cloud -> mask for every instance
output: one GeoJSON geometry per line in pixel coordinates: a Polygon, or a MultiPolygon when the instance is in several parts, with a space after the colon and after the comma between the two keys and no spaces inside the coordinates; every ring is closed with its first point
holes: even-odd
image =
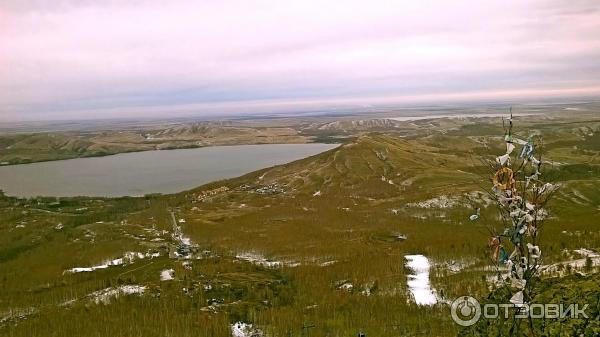
{"type": "Polygon", "coordinates": [[[599,6],[592,1],[488,1],[479,3],[468,1],[349,1],[339,2],[315,1],[69,1],[9,1],[0,4],[0,112],[7,119],[48,119],[65,117],[128,116],[145,115],[144,111],[180,111],[179,107],[197,106],[196,114],[215,112],[226,104],[243,106],[243,102],[307,102],[396,97],[401,101],[416,97],[442,98],[446,96],[480,97],[482,92],[530,92],[556,94],[557,90],[571,93],[600,86],[600,15],[599,6]]]}

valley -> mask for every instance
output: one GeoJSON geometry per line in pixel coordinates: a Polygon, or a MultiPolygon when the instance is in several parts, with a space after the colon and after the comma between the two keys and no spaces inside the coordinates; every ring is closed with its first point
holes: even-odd
{"type": "MultiPolygon", "coordinates": [[[[482,158],[493,158],[502,151],[502,119],[466,117],[394,121],[383,115],[366,123],[360,116],[319,122],[303,121],[291,129],[269,129],[260,142],[311,142],[333,138],[341,146],[288,164],[269,167],[235,178],[216,181],[178,193],[115,198],[87,197],[46,197],[18,198],[4,194],[0,199],[0,336],[35,336],[51,331],[53,336],[175,336],[305,336],[352,336],[363,330],[370,336],[452,336],[470,333],[451,321],[448,305],[454,298],[467,294],[486,299],[496,275],[490,267],[487,226],[502,227],[488,193],[491,179],[482,158]],[[481,222],[468,221],[476,208],[481,208],[481,222]]],[[[562,185],[549,207],[551,211],[542,231],[543,264],[549,268],[541,283],[545,290],[539,295],[552,298],[563,285],[558,277],[577,285],[585,295],[568,295],[579,302],[600,294],[597,277],[600,265],[600,227],[595,219],[600,209],[600,113],[586,104],[589,110],[571,115],[549,110],[542,115],[515,116],[518,133],[541,134],[544,138],[543,159],[550,164],[543,174],[545,179],[562,185]]],[[[258,131],[208,127],[194,131],[185,126],[182,131],[153,131],[150,140],[128,134],[134,146],[156,147],[160,138],[178,146],[214,133],[229,134],[201,144],[256,143],[258,131]]],[[[97,147],[69,148],[70,136],[65,136],[63,144],[29,160],[34,161],[84,155],[97,147]]],[[[29,154],[23,147],[33,136],[7,136],[3,144],[21,144],[1,153],[5,161],[18,163],[29,154]],[[23,137],[20,143],[12,137],[23,137]]],[[[598,332],[596,323],[570,322],[584,333],[598,332]]],[[[92,136],[105,142],[114,135],[92,136]]],[[[106,145],[105,151],[122,151],[106,145]]],[[[494,291],[494,296],[511,296],[494,291]]]]}
{"type": "MultiPolygon", "coordinates": [[[[326,111],[316,115],[271,115],[200,121],[189,118],[176,121],[160,120],[148,120],[64,121],[29,123],[17,123],[0,125],[0,166],[88,157],[98,157],[132,152],[197,148],[228,145],[327,143],[340,143],[357,135],[373,132],[391,133],[403,137],[421,137],[447,131],[480,120],[498,119],[506,113],[506,105],[490,104],[469,106],[439,106],[403,109],[385,108],[334,113],[326,111]]],[[[531,117],[538,115],[540,119],[555,118],[566,112],[579,121],[595,114],[600,106],[597,101],[583,102],[576,101],[557,104],[531,104],[514,106],[518,116],[531,117]]]]}

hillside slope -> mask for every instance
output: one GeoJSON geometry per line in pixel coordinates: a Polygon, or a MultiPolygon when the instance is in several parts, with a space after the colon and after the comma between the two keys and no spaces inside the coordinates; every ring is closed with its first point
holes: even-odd
{"type": "MultiPolygon", "coordinates": [[[[485,191],[490,179],[477,156],[494,156],[495,147],[486,148],[482,143],[493,144],[495,135],[470,138],[465,136],[439,135],[410,139],[381,134],[367,134],[348,141],[339,147],[302,160],[215,182],[173,195],[154,195],[141,198],[41,198],[26,200],[0,196],[0,335],[33,336],[52,331],[55,336],[125,335],[136,336],[229,336],[234,322],[250,323],[269,335],[302,335],[304,326],[313,325],[314,335],[356,335],[359,329],[376,336],[456,335],[458,328],[450,319],[444,301],[465,294],[483,298],[488,292],[489,262],[488,235],[484,225],[499,223],[494,208],[487,203],[485,191]],[[434,306],[417,306],[406,282],[413,271],[406,267],[406,255],[422,254],[431,262],[429,281],[439,303],[434,306]],[[472,223],[467,220],[476,207],[482,207],[482,223],[472,223]]],[[[600,232],[594,222],[598,207],[598,179],[588,172],[597,168],[579,156],[581,170],[573,171],[571,165],[558,166],[554,173],[566,178],[554,213],[544,229],[545,263],[579,259],[576,250],[583,247],[596,251],[600,245],[600,232]]],[[[597,266],[590,270],[572,269],[584,273],[593,273],[597,266]]]]}

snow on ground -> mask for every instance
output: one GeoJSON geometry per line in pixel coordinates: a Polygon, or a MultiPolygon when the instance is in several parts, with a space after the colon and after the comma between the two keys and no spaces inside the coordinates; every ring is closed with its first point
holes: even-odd
{"type": "Polygon", "coordinates": [[[465,269],[470,267],[475,264],[476,264],[476,261],[469,261],[463,260],[461,261],[451,260],[437,265],[435,266],[440,266],[446,269],[451,273],[458,273],[465,269]]]}
{"type": "MultiPolygon", "coordinates": [[[[182,245],[187,246],[193,246],[193,242],[192,241],[189,237],[185,236],[180,226],[179,227],[175,221],[174,215],[173,217],[173,230],[172,237],[175,241],[179,241],[182,245]]],[[[185,223],[185,219],[180,219],[179,223],[185,223]]]]}
{"type": "Polygon", "coordinates": [[[85,272],[90,272],[94,271],[98,269],[104,269],[109,267],[109,265],[107,264],[103,264],[99,265],[90,267],[77,267],[67,270],[66,272],[74,273],[85,272]]]}
{"type": "Polygon", "coordinates": [[[483,206],[483,208],[486,208],[494,204],[494,202],[490,197],[490,196],[483,192],[479,191],[472,191],[467,193],[466,193],[465,197],[471,202],[469,203],[474,203],[483,206]]]}
{"type": "Polygon", "coordinates": [[[75,267],[67,270],[63,273],[70,273],[91,272],[96,270],[110,268],[108,267],[115,266],[124,265],[132,262],[137,259],[141,259],[159,257],[160,253],[159,252],[151,253],[130,252],[126,252],[123,257],[111,260],[106,261],[101,264],[89,267],[75,267]]]}
{"type": "Polygon", "coordinates": [[[273,268],[282,267],[283,263],[279,261],[274,261],[268,260],[263,256],[259,254],[251,253],[243,253],[236,255],[237,259],[245,261],[266,267],[273,268]]]}
{"type": "Polygon", "coordinates": [[[262,254],[253,253],[245,252],[247,253],[242,253],[235,255],[238,260],[246,261],[258,265],[269,268],[277,268],[285,266],[291,267],[295,267],[300,264],[296,262],[289,262],[277,261],[266,259],[262,254]]]}
{"type": "Polygon", "coordinates": [[[425,208],[452,208],[458,204],[458,200],[450,198],[444,195],[442,195],[437,197],[423,201],[415,203],[409,203],[406,205],[410,207],[425,208]]]}
{"type": "Polygon", "coordinates": [[[191,246],[192,244],[192,242],[190,238],[188,237],[186,237],[182,235],[180,238],[181,243],[187,246],[191,246]]]}
{"type": "Polygon", "coordinates": [[[407,239],[407,235],[400,233],[394,233],[393,236],[394,236],[396,240],[402,241],[407,239]]]}
{"type": "Polygon", "coordinates": [[[21,309],[11,309],[7,312],[0,312],[0,326],[7,323],[14,322],[20,320],[25,320],[29,316],[34,314],[38,312],[37,308],[31,307],[27,308],[21,309]]]}
{"type": "Polygon", "coordinates": [[[319,264],[319,266],[324,267],[332,265],[336,263],[338,261],[336,260],[329,260],[331,261],[326,261],[319,264]]]}
{"type": "Polygon", "coordinates": [[[587,262],[587,258],[589,258],[591,263],[591,267],[600,267],[600,254],[597,253],[589,249],[583,248],[572,251],[582,256],[583,258],[564,261],[556,263],[549,265],[544,265],[540,267],[541,273],[547,275],[560,275],[564,274],[567,267],[570,267],[571,269],[581,271],[586,267],[587,262]]]}
{"type": "Polygon", "coordinates": [[[254,337],[263,336],[263,334],[261,330],[257,328],[253,328],[252,324],[248,324],[243,322],[237,322],[231,325],[231,331],[232,337],[254,337]]]}
{"type": "Polygon", "coordinates": [[[166,270],[162,270],[160,274],[160,280],[163,281],[173,280],[174,278],[174,270],[172,269],[164,269],[166,270]]]}
{"type": "Polygon", "coordinates": [[[350,292],[352,292],[354,288],[354,285],[348,280],[345,279],[335,282],[335,288],[338,290],[344,290],[350,292]]]}
{"type": "MultiPolygon", "coordinates": [[[[585,271],[588,256],[590,259],[591,267],[600,267],[600,254],[597,253],[589,249],[581,248],[573,251],[584,258],[574,259],[571,253],[571,259],[547,265],[539,265],[539,271],[542,275],[553,276],[563,276],[567,273],[567,269],[569,268],[574,271],[580,272],[585,271]]],[[[493,274],[486,277],[487,282],[491,285],[498,287],[504,285],[504,280],[510,279],[510,274],[508,268],[504,265],[497,270],[489,265],[481,270],[493,272],[493,274]]]]}
{"type": "Polygon", "coordinates": [[[123,295],[140,295],[144,293],[146,289],[146,286],[134,285],[123,285],[116,288],[111,287],[96,291],[88,295],[97,305],[101,303],[105,304],[109,304],[111,299],[123,295]]]}
{"type": "Polygon", "coordinates": [[[597,253],[591,250],[585,248],[581,248],[573,251],[583,256],[584,257],[591,257],[589,258],[599,257],[600,255],[597,253]]]}
{"type": "Polygon", "coordinates": [[[438,303],[434,291],[431,287],[429,277],[429,273],[431,266],[428,258],[422,255],[406,255],[405,258],[409,262],[405,265],[415,273],[407,276],[407,283],[409,290],[413,297],[417,305],[432,305],[438,303]]]}

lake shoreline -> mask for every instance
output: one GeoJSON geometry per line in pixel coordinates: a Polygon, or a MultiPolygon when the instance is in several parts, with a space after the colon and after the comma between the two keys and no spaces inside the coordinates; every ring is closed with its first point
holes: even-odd
{"type": "Polygon", "coordinates": [[[263,144],[212,146],[197,148],[128,152],[107,156],[90,157],[31,163],[19,165],[8,165],[0,167],[0,189],[7,195],[19,198],[44,196],[55,197],[75,197],[79,196],[100,197],[136,197],[151,194],[169,194],[176,193],[218,180],[232,178],[258,170],[302,159],[337,147],[340,144],[312,143],[300,144],[263,144]]]}
{"type": "Polygon", "coordinates": [[[250,145],[279,145],[302,144],[341,144],[341,142],[325,142],[321,139],[303,142],[285,142],[275,143],[263,142],[231,144],[210,144],[206,145],[173,147],[155,149],[134,149],[108,153],[98,154],[85,154],[77,156],[67,156],[63,158],[49,159],[40,159],[24,162],[0,162],[0,167],[14,166],[50,162],[63,161],[76,159],[93,158],[115,156],[114,155],[154,151],[167,151],[178,150],[197,149],[213,147],[239,146],[250,145]]]}

